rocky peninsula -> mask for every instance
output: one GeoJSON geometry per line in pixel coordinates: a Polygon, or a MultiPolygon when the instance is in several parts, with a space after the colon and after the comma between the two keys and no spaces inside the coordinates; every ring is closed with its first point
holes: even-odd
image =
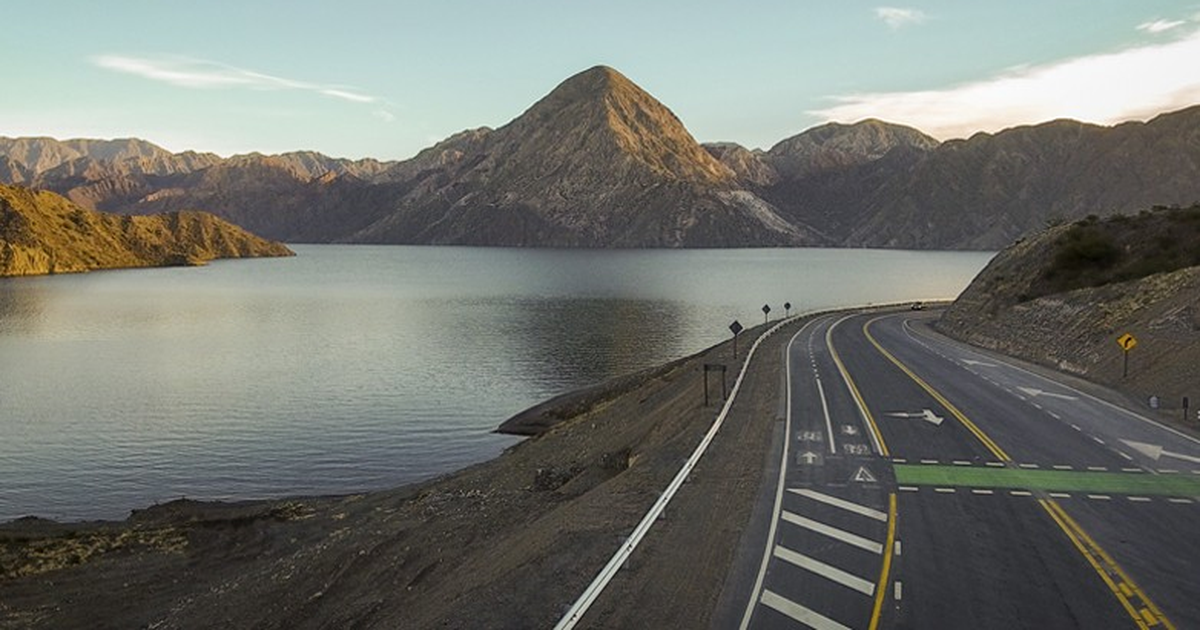
{"type": "Polygon", "coordinates": [[[260,238],[211,214],[195,211],[185,211],[147,216],[123,216],[85,209],[54,193],[15,186],[0,185],[0,277],[83,272],[104,269],[164,266],[198,265],[217,258],[232,258],[295,255],[286,246],[260,238]]]}

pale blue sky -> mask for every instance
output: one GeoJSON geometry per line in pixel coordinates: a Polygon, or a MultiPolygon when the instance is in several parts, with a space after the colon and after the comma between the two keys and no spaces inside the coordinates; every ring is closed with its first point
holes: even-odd
{"type": "Polygon", "coordinates": [[[128,0],[5,2],[0,72],[0,136],[141,137],[175,150],[193,149],[228,154],[312,149],[339,157],[401,159],[461,129],[505,124],[568,76],[597,64],[612,65],[672,108],[699,141],[732,141],[762,149],[825,120],[851,121],[871,116],[916,126],[942,139],[1064,116],[1109,123],[1200,103],[1200,0],[1052,0],[883,2],[794,0],[735,2],[695,0],[370,1],[128,0]]]}

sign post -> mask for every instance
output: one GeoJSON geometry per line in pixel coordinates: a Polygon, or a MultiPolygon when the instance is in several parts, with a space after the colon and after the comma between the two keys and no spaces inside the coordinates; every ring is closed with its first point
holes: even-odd
{"type": "Polygon", "coordinates": [[[1126,333],[1117,338],[1117,344],[1123,349],[1123,378],[1128,377],[1128,366],[1129,352],[1138,344],[1136,339],[1131,333],[1126,333]]]}
{"type": "Polygon", "coordinates": [[[785,308],[785,317],[790,317],[790,310],[792,306],[790,302],[785,302],[784,306],[785,308]]]}
{"type": "Polygon", "coordinates": [[[726,398],[726,365],[722,364],[706,364],[704,366],[704,382],[705,394],[704,405],[706,408],[709,404],[708,372],[713,371],[719,371],[721,374],[721,399],[723,402],[726,398]]]}
{"type": "Polygon", "coordinates": [[[764,315],[764,324],[769,323],[769,314],[771,310],[770,305],[764,304],[762,308],[764,315]]]}
{"type": "Polygon", "coordinates": [[[733,357],[735,361],[737,358],[737,339],[739,334],[743,329],[742,325],[736,319],[730,324],[729,328],[733,334],[733,357]]]}

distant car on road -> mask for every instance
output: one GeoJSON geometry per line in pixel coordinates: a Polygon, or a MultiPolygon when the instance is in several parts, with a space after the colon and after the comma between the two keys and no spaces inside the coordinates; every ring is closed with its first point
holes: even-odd
{"type": "Polygon", "coordinates": [[[923,310],[923,303],[918,301],[911,304],[910,309],[911,310],[916,311],[923,310]]]}

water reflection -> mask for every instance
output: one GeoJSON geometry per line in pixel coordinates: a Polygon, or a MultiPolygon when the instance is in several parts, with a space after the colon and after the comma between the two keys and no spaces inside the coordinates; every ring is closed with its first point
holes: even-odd
{"type": "Polygon", "coordinates": [[[576,251],[297,245],[297,258],[217,262],[205,268],[131,271],[0,281],[0,521],[31,512],[57,518],[118,518],[134,507],[183,495],[199,498],[276,496],[297,493],[337,493],[395,485],[438,474],[493,455],[512,442],[489,432],[503,419],[554,394],[686,355],[726,338],[728,322],[759,323],[764,301],[781,310],[784,299],[802,308],[957,294],[989,258],[986,254],[808,250],[576,251]]]}
{"type": "Polygon", "coordinates": [[[685,354],[686,308],[679,303],[667,301],[592,298],[588,299],[529,299],[512,301],[507,304],[510,314],[503,318],[509,325],[498,338],[503,342],[515,368],[523,372],[522,377],[544,391],[559,392],[590,384],[645,367],[649,358],[677,357],[685,354]]]}
{"type": "Polygon", "coordinates": [[[45,279],[35,278],[0,278],[0,335],[13,334],[26,334],[32,331],[43,318],[46,291],[42,285],[45,279]]]}

